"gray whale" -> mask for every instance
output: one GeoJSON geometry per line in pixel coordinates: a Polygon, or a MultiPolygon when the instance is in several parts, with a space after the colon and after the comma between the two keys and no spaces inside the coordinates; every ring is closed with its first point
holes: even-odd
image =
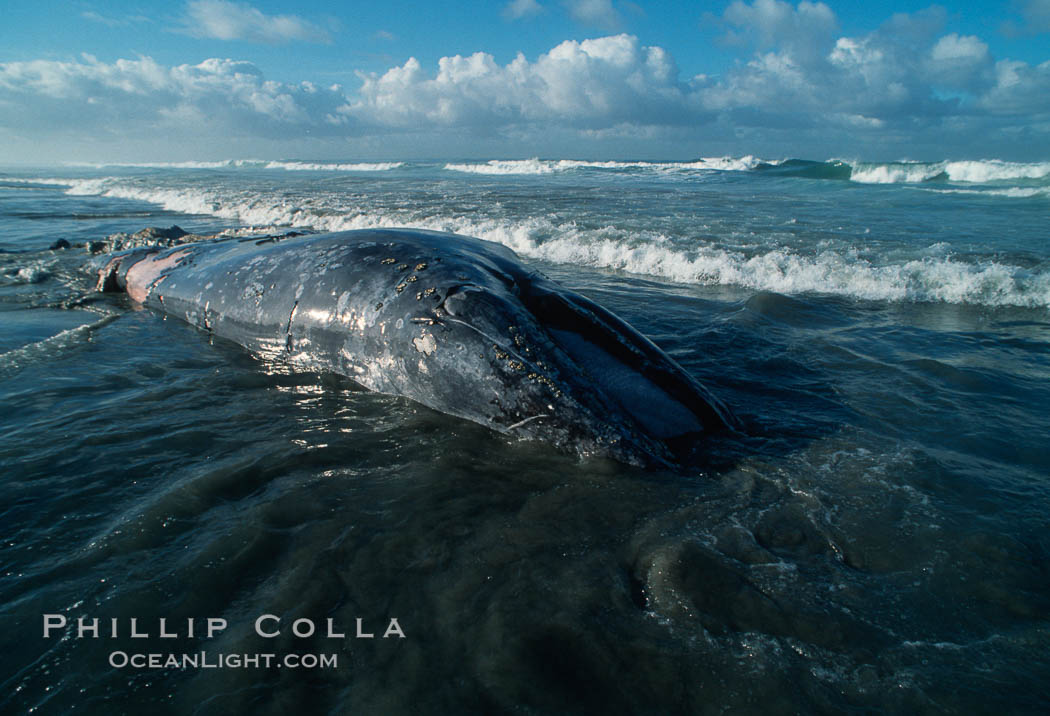
{"type": "Polygon", "coordinates": [[[336,372],[374,391],[408,397],[438,411],[477,422],[503,434],[548,442],[581,455],[605,456],[633,464],[676,464],[683,449],[693,449],[704,434],[726,427],[733,419],[719,401],[659,348],[611,312],[524,266],[512,251],[496,243],[446,233],[385,229],[258,239],[216,239],[165,247],[139,248],[94,259],[90,265],[101,291],[126,291],[134,300],[240,344],[263,358],[286,360],[298,369],[336,372]]]}

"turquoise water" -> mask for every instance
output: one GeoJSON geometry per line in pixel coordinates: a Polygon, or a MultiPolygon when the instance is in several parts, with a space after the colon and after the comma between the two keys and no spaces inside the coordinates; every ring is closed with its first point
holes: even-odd
{"type": "Polygon", "coordinates": [[[0,462],[4,481],[0,673],[4,711],[44,713],[283,713],[294,707],[339,713],[590,712],[1043,712],[1049,707],[1050,515],[1050,165],[988,161],[878,164],[744,158],[667,163],[558,162],[252,163],[58,167],[0,172],[0,404],[0,462]],[[404,400],[365,392],[339,376],[294,373],[176,321],[90,290],[82,244],[116,232],[174,224],[195,232],[411,226],[454,231],[504,243],[544,273],[610,308],[655,341],[734,410],[746,430],[710,440],[705,465],[685,473],[646,472],[605,461],[581,461],[538,444],[518,443],[404,400]],[[201,653],[336,655],[333,668],[143,668],[111,666],[112,653],[201,653]],[[42,637],[44,614],[120,620],[118,637],[78,638],[75,627],[42,637]],[[334,623],[348,638],[296,637],[290,627],[297,618],[334,623]],[[379,635],[395,617],[406,637],[354,639],[357,618],[379,635]],[[184,633],[211,616],[229,624],[211,639],[184,633]],[[281,617],[281,636],[261,637],[253,621],[266,613],[281,617]],[[157,637],[161,616],[182,631],[176,640],[157,637]],[[130,639],[132,616],[152,636],[130,639]],[[60,238],[74,247],[48,250],[60,238]]]}

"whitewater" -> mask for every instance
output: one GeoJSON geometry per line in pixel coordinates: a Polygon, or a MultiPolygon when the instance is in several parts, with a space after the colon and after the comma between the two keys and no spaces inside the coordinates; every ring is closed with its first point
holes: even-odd
{"type": "Polygon", "coordinates": [[[1041,214],[1050,200],[1050,163],[1013,163],[996,160],[874,163],[858,161],[766,160],[746,155],[675,162],[551,160],[538,159],[432,163],[228,160],[77,167],[84,176],[8,177],[11,182],[33,181],[64,187],[67,194],[144,202],[176,213],[217,217],[241,226],[286,227],[323,231],[400,226],[453,232],[493,240],[533,259],[627,272],[685,284],[735,286],[788,294],[824,293],[859,299],[1050,307],[1050,273],[1041,257],[1038,221],[1024,237],[1023,227],[993,220],[1008,213],[1041,214]],[[949,212],[973,234],[968,215],[987,233],[962,242],[945,227],[910,231],[914,227],[949,212]],[[626,200],[633,192],[643,197],[658,191],[667,211],[644,222],[626,200]],[[907,205],[915,220],[903,216],[893,225],[864,201],[907,205]],[[810,207],[837,200],[858,203],[858,210],[814,216],[810,207]],[[582,199],[571,211],[560,210],[566,189],[582,199]],[[526,192],[505,198],[499,195],[517,180],[526,192]],[[417,197],[407,194],[411,181],[424,187],[417,197]],[[292,171],[297,180],[280,181],[279,176],[292,171]],[[493,195],[490,203],[476,202],[477,195],[493,195]],[[453,210],[467,203],[471,210],[453,210]]]}

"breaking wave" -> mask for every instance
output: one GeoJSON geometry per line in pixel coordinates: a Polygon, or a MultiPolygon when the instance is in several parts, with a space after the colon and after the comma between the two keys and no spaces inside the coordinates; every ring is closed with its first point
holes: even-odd
{"type": "Polygon", "coordinates": [[[1036,163],[1021,163],[996,160],[973,161],[912,162],[908,161],[884,163],[851,162],[851,180],[862,183],[916,183],[940,180],[952,182],[983,184],[1006,181],[1029,180],[1044,180],[1050,178],[1050,162],[1036,163]]]}
{"type": "MultiPolygon", "coordinates": [[[[997,159],[981,160],[923,162],[915,161],[877,162],[837,159],[818,161],[799,159],[767,160],[748,155],[739,157],[710,157],[689,161],[667,162],[633,161],[591,161],[560,159],[493,160],[474,163],[446,163],[445,170],[485,175],[536,175],[562,173],[580,170],[601,170],[667,173],[686,172],[760,172],[775,176],[850,181],[863,184],[915,184],[931,182],[963,183],[975,185],[1013,183],[1017,182],[1050,185],[1050,162],[1023,163],[1002,161],[997,159]]],[[[1014,197],[1039,195],[1040,191],[999,193],[991,194],[1014,197]]]]}
{"type": "MultiPolygon", "coordinates": [[[[836,159],[817,161],[802,159],[770,160],[747,155],[743,156],[708,157],[685,161],[597,161],[570,159],[548,159],[492,160],[480,162],[449,162],[429,166],[447,171],[479,175],[542,175],[597,171],[611,174],[665,174],[731,172],[753,172],[771,176],[848,181],[863,184],[917,184],[944,183],[976,186],[989,185],[988,195],[1018,198],[1048,195],[1042,190],[1050,188],[1050,162],[1010,162],[997,159],[966,160],[870,162],[858,160],[836,159]]],[[[418,162],[354,162],[286,160],[230,159],[218,161],[77,164],[71,165],[95,168],[146,168],[179,170],[238,169],[326,172],[382,172],[419,166],[418,162]]]]}
{"type": "Polygon", "coordinates": [[[402,167],[405,162],[349,163],[297,161],[255,160],[232,160],[208,161],[126,163],[106,163],[70,164],[70,166],[85,166],[100,169],[110,167],[175,169],[235,169],[239,168],[284,170],[289,171],[316,171],[359,172],[386,171],[402,167]]]}
{"type": "Polygon", "coordinates": [[[714,158],[705,158],[687,162],[612,161],[556,160],[542,160],[537,158],[522,160],[492,160],[481,163],[448,163],[444,165],[445,170],[486,175],[533,175],[591,169],[604,170],[640,170],[661,172],[692,171],[744,171],[754,169],[760,165],[774,166],[780,162],[765,162],[752,156],[746,156],[739,158],[728,157],[714,158]]]}
{"type": "Polygon", "coordinates": [[[1020,267],[997,261],[968,261],[942,256],[923,256],[881,264],[844,249],[806,253],[787,248],[760,247],[750,252],[725,249],[714,240],[691,240],[687,245],[657,233],[643,235],[616,227],[585,228],[545,216],[514,218],[469,215],[435,215],[413,208],[353,213],[337,203],[318,202],[307,205],[250,191],[237,195],[191,188],[161,188],[130,185],[114,177],[86,180],[65,180],[70,194],[89,194],[146,201],[175,212],[210,215],[253,226],[287,226],[325,231],[401,227],[437,230],[474,236],[503,244],[524,256],[558,263],[584,265],[653,276],[679,283],[735,286],[791,294],[812,292],[875,300],[960,303],[999,306],[1050,307],[1050,271],[1020,267]]]}

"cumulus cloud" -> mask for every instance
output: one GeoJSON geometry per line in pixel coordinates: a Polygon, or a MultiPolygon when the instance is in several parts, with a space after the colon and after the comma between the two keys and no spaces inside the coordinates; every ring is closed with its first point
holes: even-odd
{"type": "Polygon", "coordinates": [[[531,63],[521,54],[502,67],[487,53],[441,58],[436,75],[426,72],[415,58],[382,74],[361,75],[363,82],[357,100],[343,109],[344,113],[376,125],[400,127],[445,126],[497,127],[530,123],[546,123],[585,128],[607,127],[620,123],[672,125],[696,120],[696,111],[687,86],[678,83],[678,70],[671,55],[661,48],[642,46],[635,37],[624,34],[590,40],[563,42],[531,63]]]}
{"type": "Polygon", "coordinates": [[[537,15],[544,12],[544,8],[535,0],[512,0],[504,7],[503,14],[507,19],[514,20],[537,15]]]}
{"type": "Polygon", "coordinates": [[[264,137],[285,140],[302,136],[339,138],[418,137],[430,142],[428,153],[479,142],[531,151],[554,138],[614,142],[621,138],[702,141],[716,134],[744,144],[764,137],[776,143],[810,137],[812,146],[828,146],[831,136],[841,139],[839,146],[886,145],[926,138],[930,145],[984,146],[994,133],[1050,144],[1050,62],[1037,65],[994,57],[988,45],[976,36],[943,32],[943,17],[934,11],[896,16],[872,33],[839,36],[836,17],[823,4],[759,0],[731,5],[724,20],[752,47],[748,58],[719,77],[682,77],[671,53],[626,34],[563,42],[532,60],[522,54],[503,65],[487,52],[443,57],[434,68],[413,59],[380,73],[361,73],[358,89],[269,81],[254,64],[216,58],[194,65],[164,66],[147,57],[104,64],[89,56],[80,60],[0,63],[0,128],[39,138],[48,132],[89,137],[170,134],[198,137],[264,137]],[[818,38],[817,51],[798,38],[818,38]]]}
{"type": "Polygon", "coordinates": [[[988,46],[975,36],[961,36],[954,33],[942,37],[936,42],[930,51],[926,67],[931,81],[942,88],[976,93],[987,88],[992,79],[993,63],[988,46]]]}
{"type": "Polygon", "coordinates": [[[827,38],[837,24],[829,8],[804,2],[793,8],[780,0],[756,0],[751,6],[737,0],[726,12],[725,19],[738,27],[738,32],[753,38],[759,52],[745,65],[736,68],[706,94],[708,102],[731,113],[736,121],[783,126],[803,120],[810,126],[820,125],[821,117],[860,128],[906,128],[913,133],[949,124],[956,130],[965,126],[976,132],[996,125],[987,111],[991,96],[1008,97],[1011,110],[995,113],[1001,119],[1012,113],[1015,122],[1029,124],[1034,117],[1024,114],[1045,112],[1045,103],[1037,92],[1042,80],[1041,70],[1024,64],[1005,66],[992,58],[987,45],[976,36],[939,35],[945,13],[934,9],[913,15],[897,14],[879,29],[866,35],[837,37],[827,52],[808,52],[798,38],[827,38]],[[1016,85],[1009,85],[1008,76],[1016,76],[1016,85]]]}
{"type": "Polygon", "coordinates": [[[210,59],[196,65],[163,66],[148,57],[104,63],[87,54],[80,62],[37,61],[0,64],[0,124],[10,129],[67,133],[78,130],[90,137],[105,135],[148,135],[158,130],[183,135],[226,133],[278,137],[305,130],[333,133],[344,131],[348,118],[337,111],[347,100],[340,86],[323,88],[307,82],[291,85],[266,80],[259,69],[250,63],[223,59],[210,59]]]}
{"type": "Polygon", "coordinates": [[[186,14],[181,31],[197,37],[225,40],[240,40],[259,43],[274,44],[296,41],[321,42],[330,42],[331,38],[325,30],[295,15],[267,15],[250,5],[222,0],[190,0],[186,6],[186,14]]]}
{"type": "Polygon", "coordinates": [[[725,39],[732,43],[752,42],[762,49],[777,46],[790,49],[796,53],[823,48],[831,38],[837,26],[837,21],[831,9],[824,3],[800,2],[796,8],[781,0],[756,0],[751,6],[740,0],[734,0],[723,13],[723,21],[734,28],[728,31],[725,39]]]}
{"type": "Polygon", "coordinates": [[[827,127],[876,141],[925,132],[935,138],[946,128],[960,137],[969,130],[971,140],[996,127],[1035,125],[1048,119],[1044,87],[1050,66],[995,61],[986,43],[974,36],[940,33],[944,15],[935,10],[893,17],[880,29],[862,36],[836,36],[837,18],[826,4],[803,2],[793,6],[779,0],[757,0],[750,5],[739,1],[727,8],[725,20],[755,51],[751,59],[716,79],[701,76],[683,80],[670,53],[659,47],[645,47],[629,34],[561,44],[531,62],[521,55],[505,66],[486,53],[442,58],[434,74],[414,59],[383,74],[362,75],[363,87],[342,112],[365,123],[388,128],[463,127],[491,131],[528,126],[570,127],[591,136],[630,129],[638,136],[656,128],[699,128],[721,124],[738,128],[809,131],[817,140],[827,127]]]}
{"type": "Polygon", "coordinates": [[[1033,123],[1041,120],[1045,129],[1050,121],[1050,60],[1034,67],[1022,62],[1007,60],[1001,60],[994,65],[994,84],[984,95],[978,98],[977,105],[992,116],[1010,116],[1029,115],[1033,123]]]}

